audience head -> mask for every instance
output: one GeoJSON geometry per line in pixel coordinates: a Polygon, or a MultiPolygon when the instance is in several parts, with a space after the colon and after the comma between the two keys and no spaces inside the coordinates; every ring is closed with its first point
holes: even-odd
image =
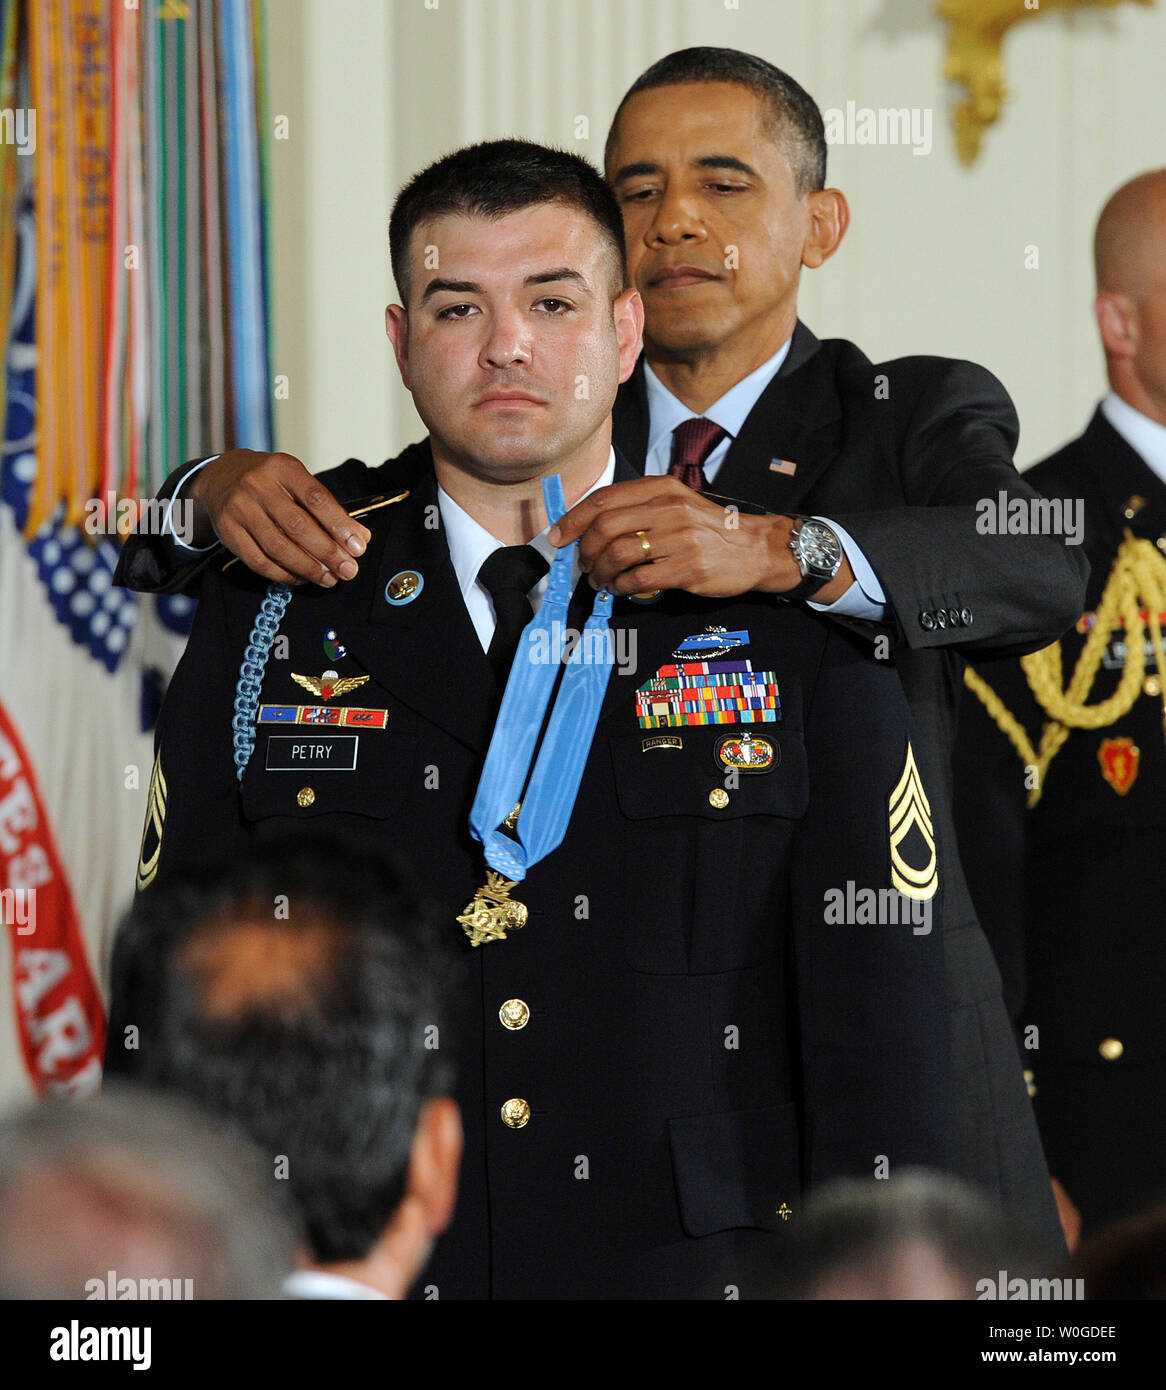
{"type": "Polygon", "coordinates": [[[1166,425],[1166,168],[1142,174],[1123,185],[1110,197],[1100,216],[1093,241],[1097,289],[1095,311],[1106,356],[1107,371],[1111,387],[1126,402],[1161,425],[1166,425]]]}
{"type": "Polygon", "coordinates": [[[393,1294],[402,1294],[452,1214],[462,1133],[452,1088],[453,1041],[442,995],[452,984],[446,942],[453,932],[435,917],[399,868],[378,850],[328,832],[296,833],[256,841],[236,860],[144,893],[131,910],[114,949],[113,988],[119,1033],[111,1032],[108,1066],[160,1089],[182,1093],[246,1129],[265,1156],[273,1184],[286,1184],[308,1231],[311,1263],[351,1275],[393,1294]]]}
{"type": "Polygon", "coordinates": [[[38,1299],[138,1298],[255,1299],[280,1297],[281,1281],[293,1265],[301,1234],[290,1207],[270,1183],[267,1167],[247,1138],[177,1098],[112,1085],[99,1100],[49,1100],[14,1111],[0,1121],[0,1297],[38,1299]]]}

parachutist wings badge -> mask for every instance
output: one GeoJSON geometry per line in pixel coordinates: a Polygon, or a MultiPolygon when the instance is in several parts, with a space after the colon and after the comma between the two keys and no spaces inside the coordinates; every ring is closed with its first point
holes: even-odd
{"type": "Polygon", "coordinates": [[[320,677],[305,676],[292,672],[292,679],[305,689],[324,701],[347,693],[366,683],[371,678],[367,675],[355,677],[340,678],[337,672],[328,670],[320,677]]]}

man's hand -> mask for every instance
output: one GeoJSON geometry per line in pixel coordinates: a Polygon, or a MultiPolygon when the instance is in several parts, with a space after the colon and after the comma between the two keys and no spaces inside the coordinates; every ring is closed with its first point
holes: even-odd
{"type": "MultiPolygon", "coordinates": [[[[651,477],[622,482],[597,490],[570,510],[548,536],[557,547],[580,537],[580,560],[594,587],[625,595],[660,589],[679,589],[707,597],[729,597],[752,591],[780,594],[793,590],[801,581],[801,574],[789,546],[793,522],[789,516],[751,516],[695,492],[672,477],[651,477]]],[[[813,596],[815,602],[830,603],[840,597],[855,579],[849,563],[845,558],[837,576],[813,596]]]]}
{"type": "Polygon", "coordinates": [[[202,467],[182,493],[194,504],[193,537],[186,537],[195,546],[211,545],[216,537],[251,570],[270,579],[286,583],[312,582],[327,588],[355,576],[358,568],[352,557],[363,554],[371,533],[353,518],[295,457],[282,453],[267,454],[250,450],[234,450],[223,454],[202,467]]]}

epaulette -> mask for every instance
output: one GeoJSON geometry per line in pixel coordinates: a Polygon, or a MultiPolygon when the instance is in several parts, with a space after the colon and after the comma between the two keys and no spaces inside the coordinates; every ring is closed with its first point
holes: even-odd
{"type": "MultiPolygon", "coordinates": [[[[378,509],[404,501],[411,495],[408,490],[390,496],[384,494],[356,500],[354,505],[345,504],[351,518],[356,518],[378,509]]],[[[221,570],[223,573],[238,562],[238,556],[231,555],[222,565],[221,570]]]]}

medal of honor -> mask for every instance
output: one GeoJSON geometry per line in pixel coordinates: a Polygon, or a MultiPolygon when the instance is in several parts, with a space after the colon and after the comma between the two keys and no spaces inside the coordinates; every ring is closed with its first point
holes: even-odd
{"type": "Polygon", "coordinates": [[[489,869],[485,886],[478,889],[475,896],[456,920],[462,925],[474,948],[486,942],[506,939],[507,931],[520,929],[527,922],[528,908],[508,895],[518,884],[489,869]]]}
{"type": "MultiPolygon", "coordinates": [[[[602,654],[596,661],[566,663],[560,667],[531,658],[539,639],[548,638],[556,623],[566,627],[576,543],[559,549],[552,564],[542,606],[523,632],[512,665],[470,814],[470,832],[482,845],[488,869],[486,883],[457,919],[474,946],[505,939],[508,931],[519,929],[527,922],[528,908],[509,896],[530,868],[558,847],[565,835],[599,717],[613,662],[608,626],[612,608],[612,594],[597,591],[583,637],[598,639],[593,649],[602,654]],[[540,746],[538,737],[548,707],[551,711],[540,746]]],[[[542,481],[548,520],[556,523],[566,510],[560,478],[556,474],[542,481]]]]}

